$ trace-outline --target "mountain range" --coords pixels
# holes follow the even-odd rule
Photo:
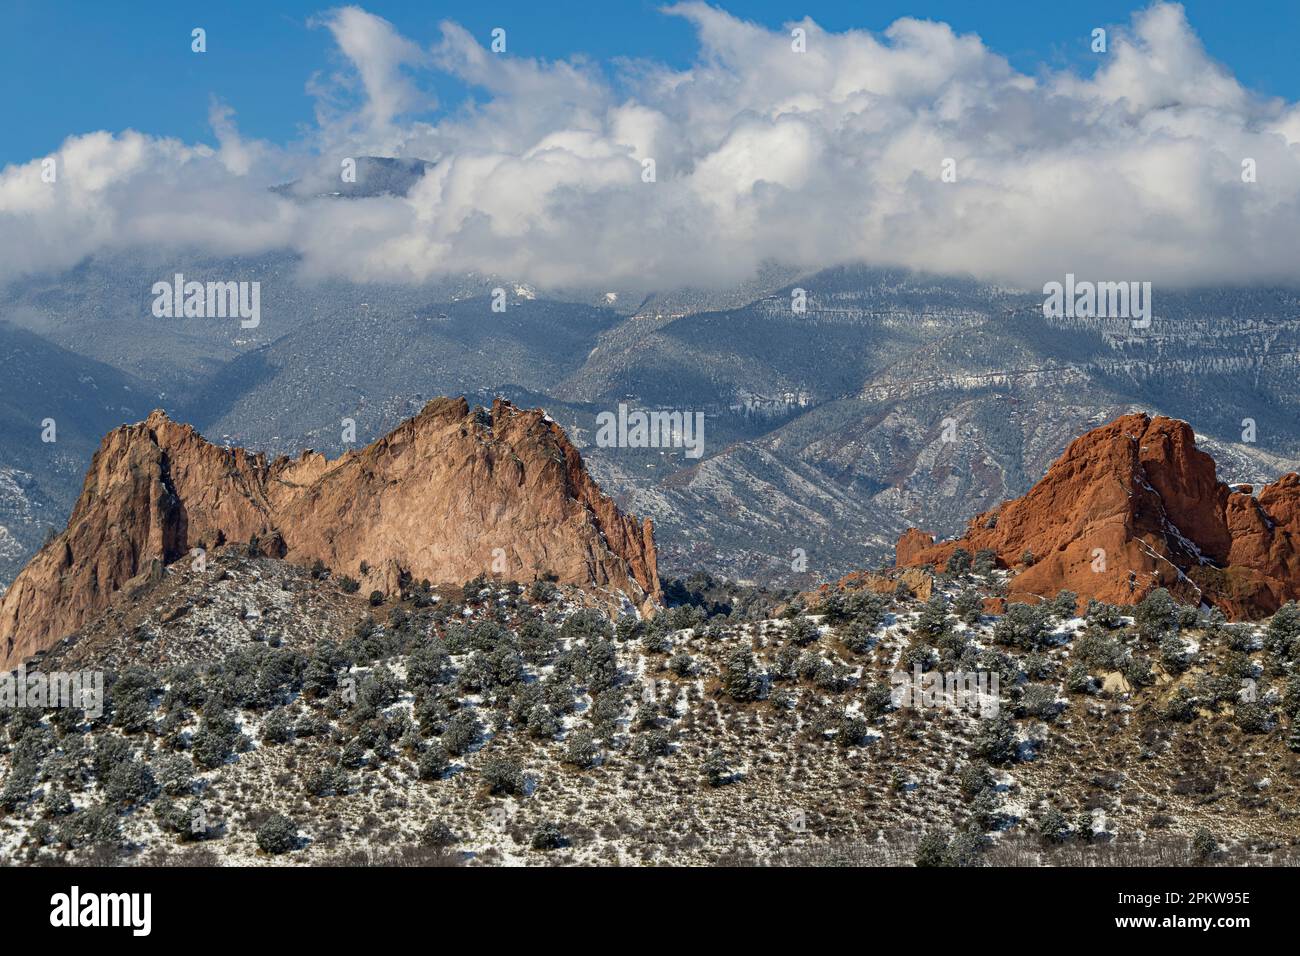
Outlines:
[[[333,456],[383,434],[441,393],[544,407],[582,449],[594,476],[626,509],[655,519],[665,573],[682,575],[701,568],[743,580],[805,586],[890,559],[895,538],[911,524],[945,535],[959,533],[970,515],[1025,492],[1075,436],[1128,411],[1192,420],[1227,480],[1258,483],[1293,468],[1300,457],[1300,425],[1286,408],[1297,397],[1300,321],[1293,291],[1221,289],[1155,294],[1155,321],[1143,331],[1120,319],[1045,319],[1040,298],[967,280],[849,267],[800,276],[774,266],[747,287],[718,293],[579,290],[545,293],[500,277],[474,276],[427,286],[367,286],[307,281],[287,256],[210,260],[143,254],[85,262],[70,273],[17,280],[0,292],[0,344],[13,359],[0,410],[0,574],[7,582],[70,510],[99,433],[161,407],[221,442],[276,455],[313,447]],[[148,313],[149,287],[179,270],[192,279],[261,281],[263,322],[254,330],[225,319],[155,319]],[[595,417],[620,403],[705,414],[705,453],[697,461],[672,448],[598,448]],[[57,443],[40,441],[47,416],[61,424]],[[492,311],[496,289],[504,293],[505,312]]]

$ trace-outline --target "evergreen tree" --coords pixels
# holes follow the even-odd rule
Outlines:
[[[733,652],[728,658],[724,667],[721,682],[723,691],[735,701],[750,701],[756,699],[761,691],[762,681],[756,670],[752,654],[746,650],[741,649]]]

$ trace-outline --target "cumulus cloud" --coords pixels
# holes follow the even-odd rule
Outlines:
[[[329,11],[316,20],[332,35],[346,68],[310,80],[318,99],[317,128],[290,147],[246,141],[227,106],[213,105],[214,149],[132,131],[71,136],[60,148],[57,184],[42,182],[40,159],[0,170],[0,278],[73,264],[86,255],[121,246],[165,243],[224,253],[293,249],[307,275],[412,282],[463,272],[496,273],[537,285],[649,289],[682,285],[721,286],[744,280],[766,260],[809,269],[854,261],[960,273],[1032,288],[1061,275],[1176,283],[1291,281],[1300,228],[1300,105],[1254,94],[1208,56],[1178,4],[1156,4],[1110,32],[1109,50],[1090,77],[1066,71],[1021,74],[977,37],[928,20],[900,19],[882,33],[826,31],[808,19],[771,30],[691,1],[664,9],[695,27],[700,53],[684,71],[649,62],[548,62],[492,53],[455,22],[441,23],[441,41],[424,50],[390,23],[355,6]],[[337,176],[341,158],[375,153],[432,160],[435,165],[408,194],[341,201],[269,193],[278,176]],[[469,104],[440,113],[418,80],[433,70],[451,74],[476,91]],[[806,52],[792,50],[791,30],[804,30]],[[1241,181],[1245,159],[1255,162],[1257,183]],[[940,177],[946,159],[955,160],[956,182]]]

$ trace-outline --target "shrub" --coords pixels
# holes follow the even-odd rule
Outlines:
[[[1012,604],[994,626],[993,638],[997,643],[1028,650],[1038,650],[1046,645],[1048,634],[1048,617],[1051,611],[1044,605]]]
[[[544,664],[551,660],[558,648],[558,632],[553,626],[537,617],[527,619],[518,631],[520,651],[524,659],[533,664]]]
[[[850,716],[845,718],[841,724],[838,736],[840,743],[846,747],[859,746],[869,733],[870,725],[865,719],[855,716]]]
[[[1224,657],[1220,670],[1226,676],[1239,679],[1253,678],[1255,673],[1255,664],[1247,654],[1236,650],[1230,650]]]
[[[132,758],[116,764],[112,767],[103,783],[104,794],[107,801],[115,805],[128,804],[137,804],[143,801],[152,793],[154,786],[154,778],[149,767],[136,759]]]
[[[1025,716],[1043,719],[1048,719],[1055,716],[1059,709],[1057,701],[1057,694],[1055,686],[1044,684],[1028,684],[1023,688],[1019,708]]]
[[[1196,699],[1186,687],[1179,687],[1168,699],[1163,709],[1163,715],[1165,719],[1177,722],[1187,722],[1193,719],[1196,713]]]
[[[875,717],[885,712],[892,703],[892,697],[890,687],[882,682],[876,682],[867,687],[862,697],[862,712],[870,717]]]
[[[722,786],[731,780],[731,772],[722,750],[714,748],[702,764],[702,772],[709,786],[714,788]]]
[[[992,788],[994,784],[993,776],[988,766],[982,763],[970,763],[961,772],[958,782],[960,791],[964,799],[971,800],[982,791]]]
[[[1185,641],[1176,634],[1168,634],[1159,641],[1159,649],[1161,661],[1165,668],[1174,673],[1182,673],[1190,664],[1190,656],[1189,649]]]
[[[1075,819],[1074,830],[1079,840],[1086,843],[1091,842],[1095,836],[1093,815],[1090,810],[1082,810]]]
[[[971,586],[962,590],[954,601],[953,610],[961,620],[968,624],[974,624],[978,622],[983,613],[983,601],[978,591]]]
[[[585,729],[579,729],[574,732],[567,743],[564,756],[564,763],[582,769],[587,769],[595,765],[598,755],[598,751],[592,731]]]
[[[462,710],[453,715],[448,721],[442,737],[443,744],[449,753],[455,755],[462,755],[468,752],[478,740],[481,733],[481,725],[472,712],[467,710]]]
[[[922,634],[932,638],[937,638],[945,634],[952,628],[948,618],[948,610],[947,603],[942,595],[936,594],[925,604],[916,622],[916,628]]]
[[[1054,808],[1049,808],[1040,817],[1037,826],[1038,834],[1046,843],[1062,843],[1068,836],[1069,831],[1068,822],[1063,814]]]
[[[450,657],[442,642],[435,638],[418,645],[407,657],[407,683],[414,690],[427,689],[447,681],[450,671]]]
[[[485,574],[480,574],[475,578],[465,583],[462,587],[462,599],[465,604],[474,604],[478,603],[483,593],[488,588],[487,578]]]
[[[276,855],[291,851],[297,846],[298,840],[297,827],[291,820],[279,813],[273,813],[256,831],[256,841],[259,848],[269,854]]]
[[[592,719],[594,728],[598,736],[608,736],[612,735],[616,722],[623,714],[625,707],[625,698],[623,692],[615,688],[610,688],[601,692],[594,697],[592,710]]]
[[[277,708],[270,713],[264,721],[261,730],[261,737],[264,742],[271,744],[281,744],[288,743],[293,737],[293,722],[284,708]]]
[[[619,617],[615,629],[615,640],[624,643],[641,638],[648,629],[644,622],[632,615],[624,615]],[[654,628],[663,634],[664,628]]]
[[[645,732],[638,737],[636,748],[636,755],[646,759],[651,759],[669,755],[671,751],[670,739],[665,731],[657,729],[653,729]]]
[[[152,674],[144,668],[134,667],[126,671],[113,685],[110,697],[112,704],[112,724],[127,733],[136,733],[146,728],[152,719],[153,699],[156,683]]]
[[[1121,626],[1123,622],[1123,613],[1121,609],[1111,604],[1090,599],[1085,614],[1086,621],[1091,625],[1108,630],[1112,630]]]
[[[823,616],[826,623],[833,625],[837,625],[849,619],[850,615],[843,592],[837,589],[824,596],[819,607],[819,611]]]
[[[184,807],[167,796],[156,801],[152,809],[161,829],[179,836],[182,841],[202,840],[208,836],[207,818],[203,805],[195,798]]]
[[[1253,734],[1264,733],[1269,729],[1272,721],[1272,716],[1267,706],[1259,701],[1237,703],[1235,710],[1235,716],[1237,724],[1244,732]]]
[[[814,622],[805,616],[800,616],[793,619],[789,632],[789,640],[797,646],[803,647],[817,640],[820,635],[820,630]]]
[[[539,703],[530,710],[527,717],[527,729],[530,736],[539,739],[551,739],[561,730],[561,723],[552,710],[547,705]]]
[[[1063,619],[1073,618],[1077,614],[1078,596],[1075,592],[1067,590],[1061,590],[1052,602],[1050,606],[1053,614]]]
[[[1118,666],[1122,658],[1122,648],[1117,640],[1096,627],[1089,627],[1085,633],[1074,641],[1071,654],[1079,661],[1091,668],[1102,670],[1113,670]]]
[[[1191,855],[1194,862],[1200,864],[1207,862],[1216,852],[1218,848],[1217,843],[1212,833],[1208,829],[1202,828],[1197,830],[1191,842]]]
[[[485,760],[479,771],[481,778],[488,788],[490,794],[504,794],[517,795],[523,792],[524,784],[523,773],[517,761],[503,755],[492,755]]]
[[[1092,689],[1092,676],[1082,662],[1076,661],[1065,671],[1065,689],[1071,693],[1086,693]]]
[[[441,744],[431,743],[421,753],[418,760],[418,775],[421,780],[433,780],[441,778],[449,766],[449,761],[446,749]]]
[[[617,683],[619,672],[615,645],[607,638],[599,638],[584,644],[576,660],[576,675],[587,687],[590,692],[594,694],[612,687]]]
[[[984,548],[977,551],[972,562],[972,571],[977,574],[986,575],[995,569],[997,565],[997,558],[996,553],[991,549]]]
[[[864,589],[851,593],[845,603],[847,612],[851,615],[852,619],[872,629],[883,621],[890,602],[886,596]]]
[[[51,787],[47,792],[44,800],[46,815],[51,816],[65,816],[73,812],[74,806],[71,797],[65,790]]]
[[[240,740],[241,736],[233,719],[225,712],[217,707],[206,711],[201,724],[192,741],[192,752],[194,760],[202,767],[213,769],[224,763],[233,753]]]
[[[1213,708],[1238,698],[1241,692],[1242,685],[1240,681],[1231,677],[1220,675],[1203,674],[1198,676],[1194,691],[1198,699],[1206,703]]]
[[[676,675],[683,678],[690,676],[694,669],[694,661],[692,657],[684,651],[677,651],[668,661],[667,665],[669,670]]]
[[[607,640],[613,636],[613,628],[607,616],[595,609],[583,609],[573,614],[562,623],[560,630],[561,638],[575,642],[591,639],[603,639]]]
[[[843,628],[841,639],[847,649],[853,654],[865,654],[870,650],[874,642],[874,633],[875,625],[868,623],[861,618],[850,620],[847,626]]]
[[[667,634],[663,631],[658,629],[647,629],[642,637],[641,642],[643,650],[648,654],[667,654],[672,651],[673,645]]]
[[[1014,760],[1018,753],[1018,746],[1015,725],[1005,713],[981,722],[981,726],[974,743],[975,755],[993,764],[1009,763]]]
[[[940,867],[946,864],[948,855],[949,841],[942,833],[930,831],[922,836],[917,848],[913,864],[917,867]]]
[[[1134,611],[1134,620],[1139,629],[1147,636],[1158,636],[1175,627],[1174,617],[1177,606],[1168,591],[1163,588],[1155,588],[1139,602]]]
[[[980,854],[987,842],[982,832],[976,827],[969,827],[957,833],[949,845],[945,863],[949,866],[958,867],[973,867],[982,865],[982,860]]]
[[[0,793],[0,806],[11,813],[31,799],[36,780],[35,768],[15,766],[10,770],[3,789]]]
[[[1278,609],[1270,620],[1264,639],[1264,646],[1274,660],[1280,662],[1286,662],[1295,659],[1300,653],[1300,606],[1291,600]]]
[[[636,730],[649,729],[658,726],[660,715],[658,706],[654,703],[645,701],[638,706],[634,714],[631,726]]]
[[[558,592],[558,588],[552,583],[548,581],[539,579],[533,582],[530,586],[528,594],[530,599],[534,602],[543,604],[550,603],[555,597]]]
[[[103,804],[99,804],[86,811],[77,822],[81,825],[82,832],[91,845],[102,847],[119,847],[121,842],[121,834],[120,821],[113,809]]]
[[[1155,681],[1151,660],[1142,654],[1130,654],[1121,663],[1121,671],[1126,680],[1135,686],[1147,686]]]
[[[421,832],[420,841],[423,846],[436,849],[443,849],[452,845],[457,842],[457,838],[448,825],[441,821],[431,821]]]
[[[531,838],[531,847],[536,850],[547,851],[561,848],[567,843],[558,826],[553,823],[548,822],[540,825],[534,832]]]
[[[348,783],[347,775],[341,767],[327,767],[315,770],[309,773],[304,780],[303,789],[309,794],[316,797],[323,797],[331,794],[336,795],[346,792]]]

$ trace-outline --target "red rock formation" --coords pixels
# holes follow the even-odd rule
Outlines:
[[[624,515],[587,474],[580,455],[559,426],[538,410],[521,410],[499,399],[488,413],[470,408],[464,399],[437,399],[382,439],[333,461],[313,452],[268,462],[263,456],[211,445],[192,429],[155,410],[145,422],[118,428],[105,437],[93,460],[68,526],[33,558],[0,601],[0,666],[13,666],[35,651],[46,648],[104,608],[114,593],[157,561],[167,563],[188,555],[191,549],[258,538],[267,552],[297,563],[323,562],[337,572],[358,576],[363,561],[373,569],[366,586],[391,586],[400,571],[437,583],[453,583],[496,572],[504,580],[529,581],[548,573],[565,583],[620,589],[645,610],[661,597],[652,525]]]
[[[1217,479],[1213,458],[1196,448],[1192,429],[1185,422],[1131,413],[1076,439],[1028,494],[974,518],[962,538],[936,544],[932,536],[910,528],[897,543],[897,563],[901,566],[943,565],[956,548],[993,550],[1004,567],[1022,566],[1011,582],[1011,600],[1029,601],[1053,597],[1061,588],[1120,605],[1135,603],[1156,587],[1166,587],[1181,601],[1213,605],[1235,619],[1269,615],[1284,601],[1300,598],[1300,475],[1291,472],[1253,495],[1247,485],[1234,491]],[[1032,554],[1032,564],[1021,566],[1025,553]]]

